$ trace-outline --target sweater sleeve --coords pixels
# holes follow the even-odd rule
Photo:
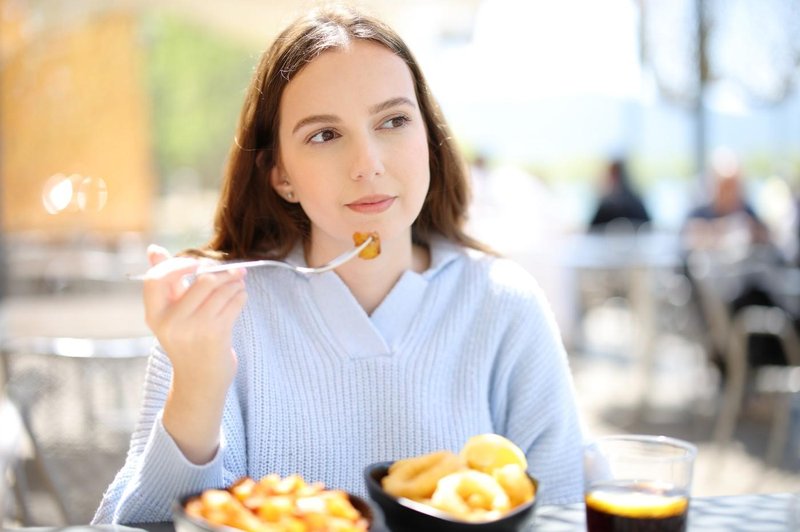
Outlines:
[[[499,364],[493,384],[494,424],[498,432],[512,440],[526,453],[530,474],[540,482],[539,497],[542,504],[562,504],[582,501],[583,494],[582,453],[584,435],[579,416],[574,388],[566,354],[555,320],[543,294],[530,277],[524,284],[529,287],[522,298],[514,297],[512,320],[498,356]]]
[[[136,427],[132,435],[126,461],[106,491],[92,523],[137,523],[171,521],[171,505],[179,497],[208,488],[228,485],[245,474],[246,469],[242,417],[233,391],[229,391],[223,413],[220,444],[216,454],[206,465],[196,465],[187,460],[162,423],[163,407],[169,391],[172,373],[169,359],[160,347],[156,346],[151,354],[145,377],[143,402]]]

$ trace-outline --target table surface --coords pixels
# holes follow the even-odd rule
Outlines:
[[[688,531],[738,531],[783,532],[800,530],[800,494],[779,493],[777,494],[758,494],[720,497],[699,497],[691,500]],[[535,520],[531,530],[538,532],[572,532],[585,530],[585,516],[583,503],[567,505],[537,507]],[[172,523],[151,523],[126,526],[116,525],[86,526],[76,526],[61,528],[26,528],[18,530],[26,532],[53,532],[57,530],[72,532],[104,531],[113,532],[173,532]],[[383,528],[375,532],[383,532]]]
[[[632,234],[578,233],[571,235],[566,240],[561,262],[564,266],[578,270],[609,269],[656,269],[673,268],[682,264],[680,238],[677,233],[661,232],[630,233]]]

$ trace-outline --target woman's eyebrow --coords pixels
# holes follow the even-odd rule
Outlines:
[[[338,116],[330,114],[319,114],[306,117],[297,122],[292,131],[292,134],[296,133],[301,128],[314,123],[339,123],[342,121]],[[393,107],[400,105],[404,105],[416,108],[415,102],[405,97],[395,97],[370,107],[369,114],[376,114]]]
[[[395,97],[373,106],[368,109],[371,114],[376,114],[381,112],[389,108],[394,107],[400,105],[405,105],[410,106],[416,108],[416,105],[409,98],[403,97]]]
[[[292,134],[296,133],[299,129],[310,124],[317,123],[337,123],[341,122],[341,119],[335,115],[325,114],[321,114],[317,115],[313,115],[303,118],[293,127]]]

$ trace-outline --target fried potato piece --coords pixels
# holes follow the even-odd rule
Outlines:
[[[381,250],[380,245],[380,238],[378,233],[373,231],[367,233],[355,232],[353,235],[353,239],[356,246],[358,246],[365,242],[367,238],[372,237],[372,241],[359,253],[359,258],[367,260],[373,259],[379,255]]]
[[[251,512],[231,493],[225,490],[211,490],[207,490],[199,497],[202,504],[201,516],[210,522],[224,524],[250,532],[260,532],[266,528],[260,520]]]
[[[256,481],[247,477],[240,479],[227,490],[209,489],[186,503],[185,510],[188,516],[205,520],[215,525],[223,525],[251,532],[366,532],[370,524],[352,504],[346,492],[335,490],[325,490],[321,483],[307,484],[301,476],[293,475],[283,478],[273,474]]]
[[[406,498],[419,501],[430,498],[436,489],[438,481],[447,475],[463,469],[465,465],[462,459],[452,451],[440,451],[396,461],[390,466],[388,474],[382,480],[382,486],[386,492],[393,496]]]

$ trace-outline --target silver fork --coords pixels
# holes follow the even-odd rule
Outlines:
[[[319,267],[308,267],[292,265],[286,262],[274,260],[230,261],[208,266],[201,267],[193,274],[186,277],[192,279],[201,274],[222,272],[233,269],[258,267],[267,266],[287,268],[305,274],[314,274],[323,273],[334,269],[354,258],[362,251],[373,241],[373,237],[369,236],[363,243],[353,249],[348,251]],[[131,275],[127,277],[131,280],[144,280],[148,274]]]

